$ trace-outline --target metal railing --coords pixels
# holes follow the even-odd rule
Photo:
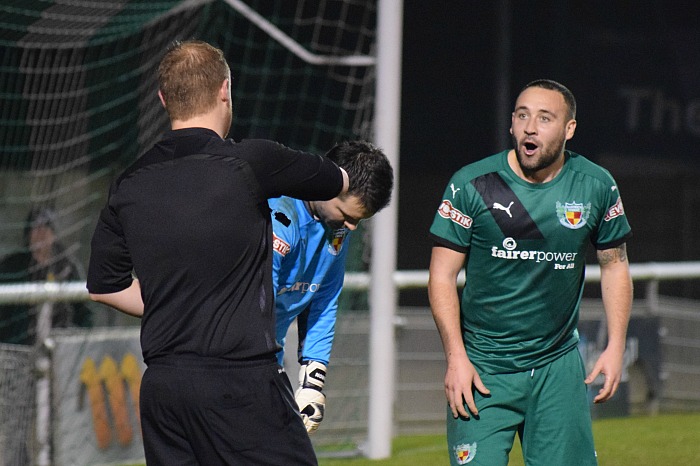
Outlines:
[[[40,282],[5,284],[0,284],[0,304],[17,303],[37,304],[43,302],[70,301],[87,301],[89,298],[85,283],[81,281],[73,282]],[[655,262],[629,265],[633,281],[648,281],[646,297],[649,301],[650,308],[654,309],[653,303],[658,300],[658,283],[664,281],[700,278],[700,261],[686,261],[682,262]],[[398,270],[393,273],[393,281],[398,289],[406,289],[427,288],[429,274],[427,270]],[[362,272],[348,272],[345,277],[344,288],[350,290],[369,290],[371,283],[371,274]],[[600,281],[600,268],[595,264],[588,264],[586,270],[585,280],[587,283]],[[462,285],[465,281],[465,275],[463,270],[458,277],[458,284]]]

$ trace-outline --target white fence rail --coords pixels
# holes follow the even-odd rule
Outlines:
[[[54,282],[42,282],[7,284],[0,284],[0,304],[17,303],[27,303],[34,304],[44,302],[67,301],[85,301],[89,299],[84,281],[58,283]],[[656,292],[658,282],[683,279],[695,279],[700,278],[700,261],[688,261],[684,262],[658,262],[638,264],[631,264],[630,268],[633,281],[649,281],[647,296],[649,300]],[[393,279],[397,289],[406,289],[427,288],[429,274],[427,270],[399,270],[394,272]],[[345,277],[345,288],[351,290],[368,290],[371,283],[371,274],[362,272],[348,272]],[[600,278],[600,269],[595,263],[587,266],[585,282],[598,282]],[[463,284],[466,278],[463,271],[458,278],[458,284]]]

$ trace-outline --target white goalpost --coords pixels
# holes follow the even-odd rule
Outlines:
[[[371,282],[369,293],[370,321],[370,339],[368,432],[365,455],[372,459],[388,458],[391,454],[391,443],[393,436],[393,413],[395,378],[394,318],[396,313],[397,293],[392,277],[396,267],[396,255],[398,211],[398,190],[401,90],[401,69],[403,0],[378,0],[376,57],[364,55],[341,56],[321,55],[310,52],[240,0],[224,0],[232,7],[302,60],[314,65],[376,66],[374,121],[374,143],[383,149],[389,158],[395,173],[395,183],[392,203],[373,219],[372,239]]]
[[[393,417],[396,353],[394,345],[394,321],[396,312],[397,290],[392,277],[396,268],[396,257],[398,206],[401,88],[401,71],[403,0],[378,0],[376,57],[364,55],[341,56],[321,55],[310,52],[240,0],[224,0],[232,7],[302,60],[314,65],[376,66],[374,121],[374,143],[383,149],[389,158],[395,173],[395,183],[392,203],[373,219],[372,239],[371,284],[369,291],[370,323],[370,337],[368,433],[365,454],[369,458],[377,460],[391,456],[391,443],[393,436]]]
[[[391,443],[393,431],[393,418],[396,354],[394,343],[394,320],[396,313],[397,291],[392,277],[396,268],[396,248],[385,245],[397,245],[399,151],[400,140],[401,84],[401,69],[403,6],[403,0],[379,0],[377,11],[377,57],[362,55],[341,56],[319,55],[307,50],[240,0],[224,0],[232,7],[305,62],[319,66],[334,65],[363,66],[376,66],[374,121],[374,142],[385,151],[391,162],[396,178],[391,204],[373,219],[371,274],[369,296],[370,317],[369,376],[369,392],[368,429],[365,455],[372,459],[388,458],[391,454]]]
[[[307,63],[320,66],[336,65],[345,66],[374,66],[376,63],[376,58],[369,55],[345,55],[341,56],[325,55],[314,53],[308,50],[254,10],[241,0],[223,0],[234,9],[248,19],[249,21],[257,26],[282,45],[293,54]]]
[[[380,0],[378,9],[376,82],[374,123],[376,143],[383,148],[390,158],[395,174],[393,202],[373,219],[370,298],[370,334],[369,349],[370,353],[368,433],[366,456],[372,459],[388,458],[391,454],[391,443],[393,436],[393,415],[395,394],[396,356],[394,329],[398,293],[393,278],[396,267],[398,219],[398,203],[400,135],[402,31],[403,0]]]

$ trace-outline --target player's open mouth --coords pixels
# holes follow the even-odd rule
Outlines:
[[[538,148],[538,145],[532,142],[525,142],[523,145],[524,150],[525,154],[530,156],[534,154]]]

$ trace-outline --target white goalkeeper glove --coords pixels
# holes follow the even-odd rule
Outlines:
[[[318,427],[324,416],[326,398],[322,391],[325,381],[327,368],[323,363],[316,361],[307,361],[302,363],[299,372],[299,386],[295,394],[295,399],[297,403],[305,426],[308,433],[314,432]]]

